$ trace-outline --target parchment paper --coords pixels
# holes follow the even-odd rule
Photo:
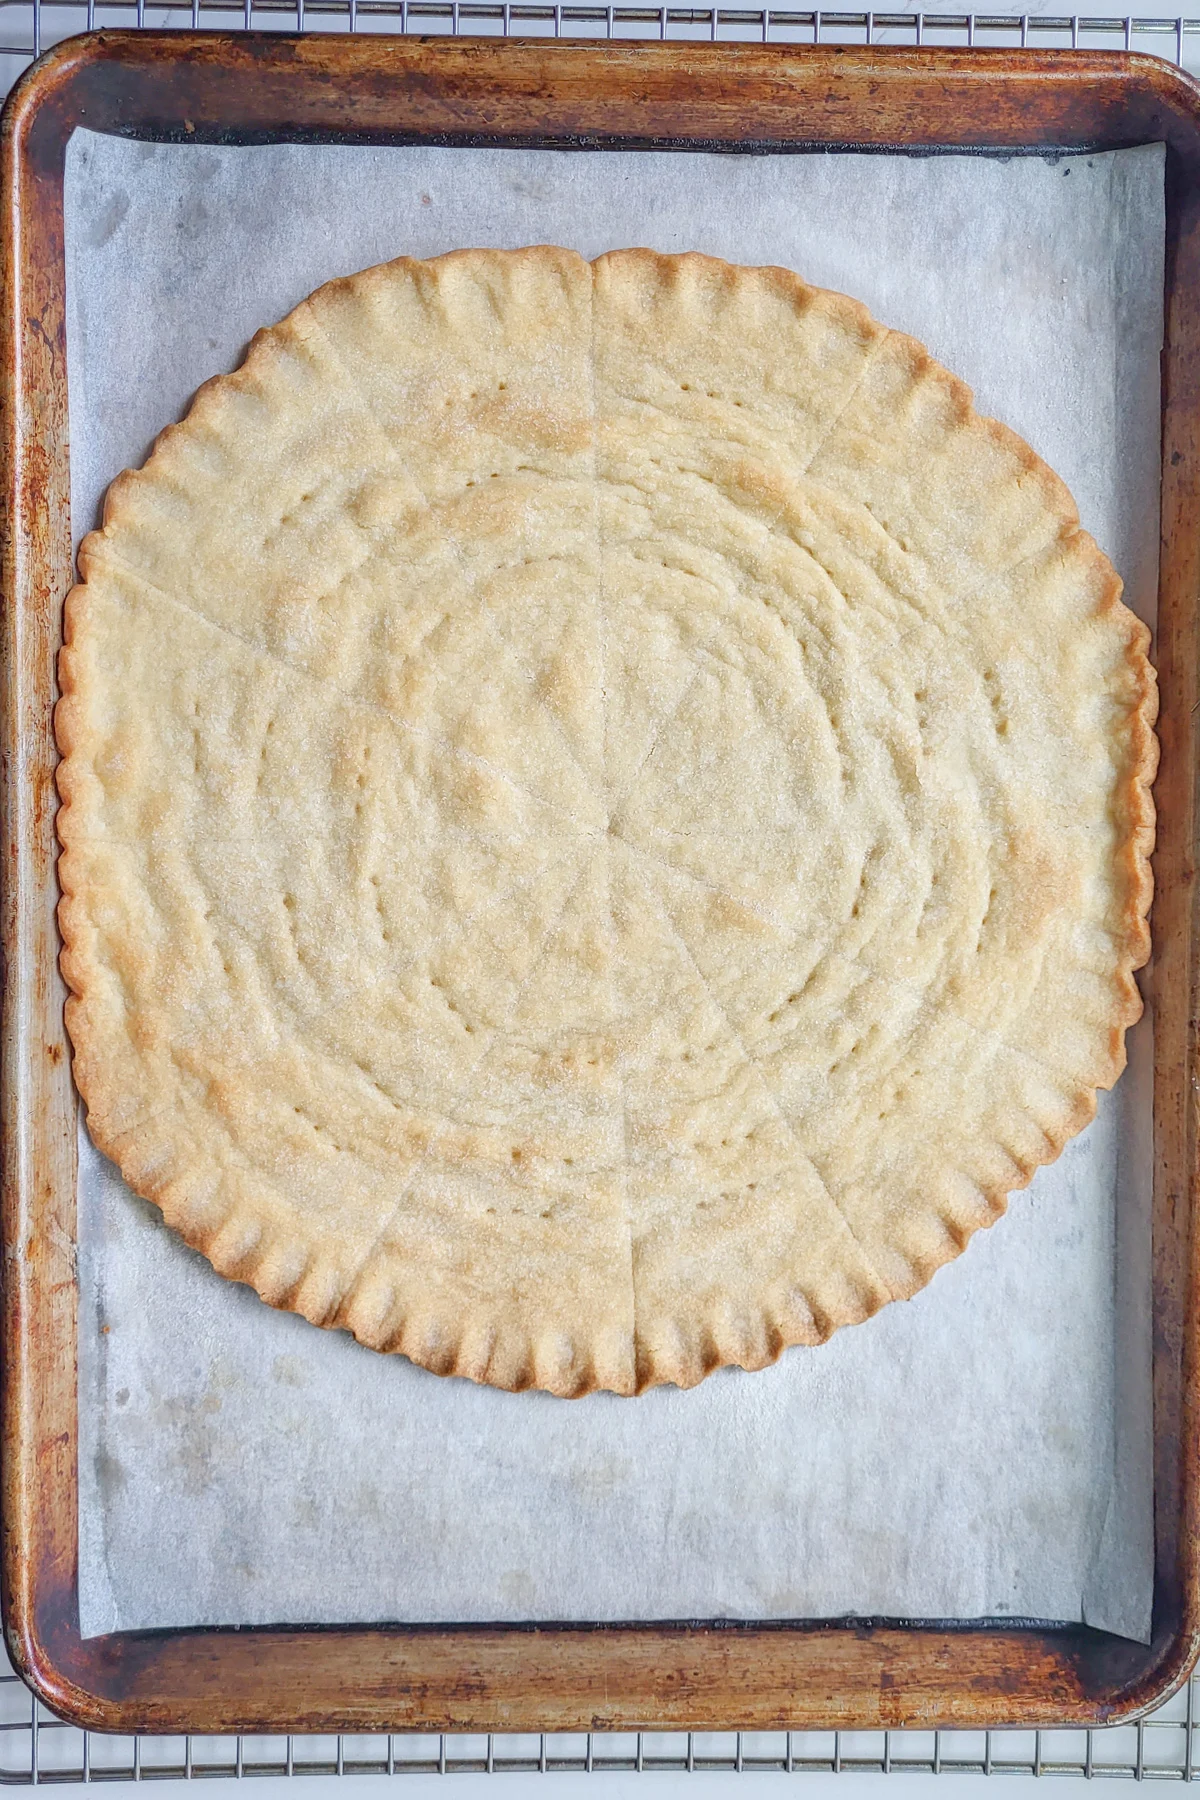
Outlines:
[[[1131,1067],[1088,1131],[918,1298],[758,1375],[723,1371],[693,1391],[565,1402],[445,1381],[268,1309],[184,1248],[80,1136],[80,1596],[83,1633],[152,1626],[300,1621],[1035,1616],[1148,1635],[1151,1577],[1149,1236],[1151,1049],[1148,1020],[1133,1034]],[[1162,149],[1069,159],[724,156],[293,147],[154,147],[79,132],[68,149],[66,206],[73,515],[78,536],[95,522],[103,490],[210,374],[234,366],[253,328],[279,317],[323,279],[399,254],[552,240],[591,254],[636,242],[793,266],[811,280],[856,294],[885,322],[914,332],[1062,473],[1145,617],[1155,593],[1163,223]]]

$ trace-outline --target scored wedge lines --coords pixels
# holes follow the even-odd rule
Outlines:
[[[313,671],[236,632],[174,594],[167,593],[140,573],[124,566],[116,556],[106,553],[112,564],[120,569],[122,576],[219,635],[240,646],[250,657],[257,657],[328,694],[341,705],[379,719],[397,731],[427,741],[445,754],[459,758],[493,774],[535,805],[563,815],[584,835],[589,835],[585,824],[569,809],[529,788],[505,769],[485,757],[415,723]]]
[[[1060,483],[919,347],[785,272],[624,251],[595,264],[549,249],[400,262],[326,288],[252,348],[244,372],[211,385],[140,476],[123,476],[82,559],[98,579],[70,608],[63,706],[68,853],[63,867],[65,967],[89,1041],[82,1082],[98,1141],[217,1267],[278,1298],[302,1248],[314,1273],[291,1304],[435,1367],[560,1393],[702,1377],[717,1361],[754,1367],[918,1285],[998,1209],[1011,1160],[1057,1154],[1134,1012],[1130,968],[1144,940],[1150,705],[1136,625],[1116,619],[1112,569],[1078,530]],[[1063,731],[1059,658],[1135,724],[1085,757]],[[1103,865],[1109,839],[1076,825],[1094,803],[1116,819],[1124,750],[1133,840],[1126,888]],[[115,1130],[164,1072],[197,1117],[172,1143],[160,1124]],[[1047,561],[964,618],[960,596],[1042,554]],[[142,701],[84,657],[97,646],[147,673]],[[205,1188],[222,1133],[232,1141],[229,1181]],[[143,818],[165,820],[161,851],[138,857]],[[242,1144],[262,1161],[260,1190],[235,1172]],[[245,504],[220,523],[228,477],[245,484]],[[1113,891],[1126,908],[1123,940],[1102,908]],[[960,1102],[952,1067],[985,1077]],[[226,697],[205,710],[204,682],[215,673]],[[1042,958],[1052,997],[1025,979]],[[1055,994],[1079,998],[1059,1031]]]
[[[541,934],[530,965],[513,995],[504,1020],[491,1031],[479,1056],[469,1067],[461,1083],[449,1096],[450,1103],[460,1107],[469,1100],[481,1067],[514,1014],[538,970],[541,959],[587,872],[586,860],[573,883],[569,885],[561,902]],[[334,1310],[352,1301],[356,1286],[378,1249],[386,1240],[417,1180],[434,1153],[437,1142],[436,1134],[432,1134],[428,1145],[420,1155],[393,1208],[336,1302]]]
[[[123,575],[220,634],[241,645],[251,657],[260,657],[289,674],[333,693],[342,704],[370,714],[403,733],[414,735],[433,743],[442,752],[479,764],[515,789],[537,806],[548,808],[572,823],[586,841],[602,842],[602,834],[591,831],[574,810],[528,788],[510,770],[358,694],[235,631],[177,596],[160,590],[142,574],[122,565]],[[537,692],[535,680],[517,646],[502,627],[493,607],[480,590],[479,578],[467,566],[455,533],[448,532],[444,540],[453,549],[467,590],[480,616],[501,648],[521,673],[527,694],[554,731],[561,748],[586,786],[591,779],[573,748],[560,719]],[[748,1050],[686,942],[677,922],[670,922],[661,903],[656,901],[670,939],[677,943],[694,976],[727,1025],[744,1063],[752,1067],[806,1165],[813,1171],[833,1204],[841,1214],[840,1205],[796,1135],[796,1127],[783,1110],[779,1095],[760,1060]],[[698,680],[714,666],[725,662],[718,650],[707,639],[694,656],[683,658],[694,666],[673,701],[655,722],[643,753],[611,811],[619,814],[643,780],[657,752],[661,750]],[[535,958],[509,1006],[506,1019],[488,1029],[485,1044],[461,1083],[445,1098],[452,1108],[469,1099],[477,1073],[537,971],[538,964],[583,877],[583,867],[578,878],[568,890],[550,924],[543,931]],[[757,912],[794,941],[796,929],[771,913],[761,902],[737,893],[714,880],[703,878],[644,846],[621,837],[627,853],[643,858],[679,879],[689,880],[732,902]],[[609,739],[607,683],[609,623],[603,580],[606,548],[599,504],[595,505],[597,564],[600,580],[597,602],[601,623],[601,694],[604,717],[602,738],[606,765]],[[352,1299],[355,1286],[378,1244],[382,1242],[428,1160],[435,1153],[437,1141],[435,1134],[409,1176],[387,1221],[347,1282],[340,1299]],[[457,929],[466,930],[508,897],[503,891],[462,918],[451,920],[445,931],[426,944],[421,951],[406,957],[401,967],[411,966],[433,951]],[[326,597],[334,595],[343,583],[373,559],[387,556],[386,540],[373,544],[362,559],[340,575]],[[618,1072],[623,1142],[628,1143],[628,1100],[622,1057]],[[612,880],[612,842],[605,851],[608,863],[609,926],[615,950],[617,933],[611,902]],[[786,755],[787,747],[776,724],[761,706],[758,717]],[[836,432],[838,420],[853,397],[851,393],[809,462],[813,461]],[[763,536],[772,536],[773,522],[756,519],[748,520]],[[626,1216],[632,1256],[634,1224],[629,1196],[626,1190]],[[516,882],[518,888],[532,884],[548,865],[543,863],[530,875]],[[777,629],[789,637],[793,636],[786,622],[773,609],[773,621]],[[853,959],[867,973],[898,987],[907,985],[890,979]],[[980,1036],[993,1038],[1006,1048],[1012,1049],[999,1035],[972,1026]],[[595,795],[601,809],[607,811],[611,798],[606,791]],[[325,1056],[312,1043],[307,1031],[299,1032],[310,1052]],[[471,827],[470,835],[488,843],[488,833]],[[711,635],[720,636],[720,623],[731,624],[728,618],[714,622]],[[812,556],[807,547],[793,546],[801,555]],[[393,1099],[377,1082],[371,1082],[384,1097]],[[846,1229],[854,1236],[853,1228],[842,1214]],[[332,360],[338,361],[324,333]],[[451,830],[461,833],[465,828],[455,825]],[[618,833],[605,833],[610,839]],[[354,378],[345,370],[348,381]]]
[[[701,968],[677,921],[672,918],[658,896],[654,897],[670,936],[677,941],[694,975],[723,1021],[746,1066],[753,1068],[757,1080],[796,1149],[802,1162],[812,1173],[840,1217],[845,1228],[884,1292],[890,1294],[890,1286],[872,1263],[857,1234],[819,1168],[805,1148],[792,1120],[786,1111],[760,1060],[746,1046],[740,1034]],[[646,891],[651,891],[647,882]]]

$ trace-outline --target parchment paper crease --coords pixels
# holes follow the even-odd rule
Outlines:
[[[1151,1046],[1148,1020],[1133,1034],[1131,1068],[1086,1134],[916,1299],[760,1374],[720,1373],[692,1392],[565,1402],[450,1383],[269,1310],[184,1248],[80,1136],[80,1596],[83,1633],[154,1626],[308,1621],[1013,1616],[1088,1622],[1134,1638],[1148,1635],[1152,1562],[1149,1270]],[[73,516],[77,538],[96,521],[103,492],[210,374],[235,366],[253,329],[279,317],[324,279],[400,254],[551,240],[592,254],[636,243],[785,265],[864,300],[883,322],[914,332],[1063,475],[1143,616],[1154,616],[1164,208],[1162,147],[1080,158],[775,156],[145,145],[79,132],[69,146],[65,189]]]

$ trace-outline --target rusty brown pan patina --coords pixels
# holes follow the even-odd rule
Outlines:
[[[1109,53],[494,41],[103,32],[65,42],[40,60],[13,92],[3,116],[3,783],[4,826],[2,1576],[8,1648],[25,1676],[55,1712],[90,1728],[184,1733],[663,1729],[1059,1726],[1107,1722],[1150,1708],[1178,1683],[1200,1644],[1198,1537],[1196,1154],[1197,1021],[1194,870],[1200,626],[1200,86],[1158,59]],[[1166,142],[1168,223],[1158,664],[1162,701],[1154,927],[1156,1024],[1154,1238],[1156,1561],[1153,1640],[1146,1648],[1093,1631],[807,1624],[341,1628],[131,1633],[81,1640],[78,1626],[75,1113],[57,958],[52,711],[63,599],[71,583],[62,199],[65,146],[74,126],[162,140],[719,148],[1108,148]]]

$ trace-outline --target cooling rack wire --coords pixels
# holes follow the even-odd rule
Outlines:
[[[564,1734],[170,1737],[105,1736],[84,1732],[59,1720],[29,1694],[0,1651],[0,1786],[176,1779],[477,1773],[632,1772],[1009,1774],[1189,1782],[1200,1777],[1198,1674],[1152,1715],[1133,1725],[1081,1730]],[[0,0],[0,96],[40,52],[66,36],[99,26],[437,34],[824,43],[963,44],[1145,50],[1200,74],[1200,18],[1097,14],[835,11],[716,6],[544,4],[536,0],[231,0]]]
[[[793,1772],[800,1783],[806,1773],[895,1773],[1070,1776],[1188,1782],[1200,1775],[1194,1677],[1163,1708],[1134,1725],[1087,1730],[887,1732],[665,1733],[444,1736],[126,1737],[87,1734],[54,1718],[10,1672],[0,1677],[0,1780],[7,1785],[271,1776],[548,1773],[553,1772]]]

